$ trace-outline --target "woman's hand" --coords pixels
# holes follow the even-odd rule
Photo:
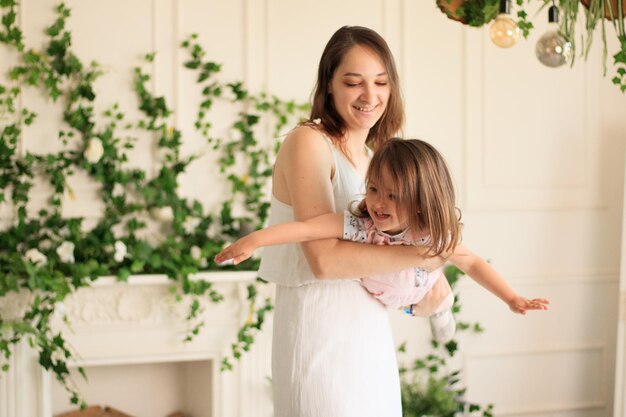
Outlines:
[[[430,291],[427,293],[419,304],[413,305],[413,315],[423,317],[427,317],[433,314],[445,299],[451,292],[451,288],[444,274],[441,274],[439,278],[435,283]]]
[[[420,267],[426,271],[431,272],[442,267],[446,263],[447,259],[451,254],[447,252],[440,255],[424,258],[424,262]]]

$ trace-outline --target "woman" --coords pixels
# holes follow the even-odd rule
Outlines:
[[[417,266],[433,269],[442,263],[441,258],[427,258],[414,247],[393,247],[369,245],[331,239],[309,242],[301,245],[283,245],[265,248],[259,275],[277,284],[274,323],[272,370],[275,417],[334,417],[401,416],[400,390],[395,350],[386,309],[366,291],[355,278],[392,272]],[[394,61],[386,42],[375,32],[367,28],[346,26],[339,29],[330,39],[321,57],[310,120],[294,129],[282,144],[274,169],[270,224],[306,219],[328,213],[344,211],[352,201],[360,199],[364,190],[364,178],[372,150],[399,131],[403,122],[403,108]],[[421,305],[420,315],[430,315],[450,291],[447,281],[441,279]]]

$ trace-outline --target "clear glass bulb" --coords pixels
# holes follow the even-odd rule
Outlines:
[[[536,42],[535,52],[538,59],[541,63],[549,67],[558,67],[565,64],[570,60],[572,53],[572,45],[564,36],[559,33],[558,26],[556,23],[550,23],[550,29]]]
[[[502,48],[509,48],[516,44],[520,35],[520,31],[515,21],[508,14],[500,13],[495,19],[491,25],[490,30],[490,38],[495,45]]]

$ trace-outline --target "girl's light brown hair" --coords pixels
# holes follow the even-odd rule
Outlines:
[[[365,46],[373,51],[382,61],[387,72],[390,88],[390,95],[385,111],[381,117],[368,133],[367,144],[374,150],[390,138],[398,134],[404,122],[404,108],[399,86],[399,78],[393,56],[385,40],[376,32],[369,28],[358,26],[344,26],[335,32],[328,42],[322,54],[318,68],[318,72],[316,84],[312,97],[312,108],[309,122],[319,119],[326,133],[335,141],[340,140],[344,136],[346,128],[345,123],[335,108],[332,97],[328,92],[328,87],[338,67],[349,50],[357,45]],[[336,144],[346,153],[345,145],[341,142]]]
[[[408,221],[409,227],[415,237],[424,230],[428,230],[431,238],[430,250],[434,256],[452,250],[460,243],[461,235],[460,211],[456,206],[454,185],[444,158],[433,146],[421,140],[393,138],[382,145],[375,153],[367,171],[366,182],[374,182],[379,189],[394,190],[397,196],[396,206],[399,213],[405,215]],[[392,184],[383,184],[383,172],[387,172]],[[363,216],[368,214],[363,201],[358,207]]]

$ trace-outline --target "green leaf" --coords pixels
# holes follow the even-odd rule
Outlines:
[[[117,273],[117,279],[122,282],[127,282],[129,277],[131,274],[130,270],[126,268],[120,268]]]

